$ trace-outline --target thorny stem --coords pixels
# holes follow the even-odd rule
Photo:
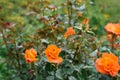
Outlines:
[[[86,50],[87,52],[87,47],[84,48],[85,53],[84,51],[84,57],[85,61],[84,63],[86,66],[87,62],[87,55]],[[83,36],[83,40],[84,42],[82,43],[85,43],[86,46],[87,42],[88,41],[84,40],[85,38],[86,33],[87,32],[83,31],[82,36]]]
[[[68,19],[69,17],[68,23],[69,28],[71,25],[72,13],[72,3],[68,0],[67,0],[68,6]]]
[[[78,46],[76,49],[75,55],[74,53],[73,61],[74,61],[76,56],[77,56],[79,48]]]
[[[56,44],[57,40],[56,36],[54,32],[56,31],[54,29],[51,25],[52,33]]]
[[[114,42],[115,44],[116,35],[114,34],[112,34],[112,42],[111,40],[112,51],[114,50]]]
[[[43,18],[44,16],[44,4],[43,0],[41,0],[41,4],[43,8],[42,12],[43,14]]]
[[[19,72],[18,73],[20,74],[18,74],[22,80],[21,71],[21,66],[20,62],[19,53],[17,47],[17,43],[14,37],[15,44],[15,48],[16,56],[16,60],[18,64],[18,68],[17,66]],[[16,36],[18,36],[17,33]]]
[[[34,78],[35,79],[37,75],[37,69],[34,63],[30,63],[30,70],[32,70],[32,78]]]
[[[58,64],[55,64],[54,76],[54,80],[56,80],[56,73],[58,66]]]
[[[15,42],[15,46],[16,56],[16,60],[17,60],[19,73],[21,73],[21,67],[20,63],[18,50],[16,45],[17,45]]]
[[[7,43],[6,37],[4,36],[4,32],[5,31],[1,30],[2,36],[2,38],[6,46],[7,51],[9,52],[9,49]]]
[[[4,34],[4,30],[0,29],[0,30],[2,34],[2,38],[6,46],[7,52],[9,53],[10,52],[7,42],[6,38]],[[12,62],[12,63],[17,70],[17,67],[13,61]],[[12,57],[12,55],[10,54],[11,59]]]

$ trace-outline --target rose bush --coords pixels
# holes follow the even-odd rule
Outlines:
[[[0,74],[0,80],[57,80],[119,80],[120,76],[119,69],[120,69],[119,64],[119,40],[120,42],[119,34],[120,30],[119,29],[120,25],[116,22],[108,22],[108,15],[101,14],[102,10],[100,9],[93,9],[99,6],[95,4],[98,2],[94,0],[88,1],[90,0],[64,0],[59,3],[54,0],[57,4],[53,4],[52,0],[28,0],[30,1],[24,0],[1,0],[0,3],[0,42],[0,53],[3,55],[0,58],[0,69],[1,67]],[[106,35],[105,33],[106,30]]]

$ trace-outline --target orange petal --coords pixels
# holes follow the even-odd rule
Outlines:
[[[120,35],[120,23],[117,24],[113,23],[109,23],[105,26],[105,30],[108,32],[118,35]]]
[[[54,63],[60,64],[63,60],[61,57],[59,57],[54,59],[48,58],[49,62]]]
[[[115,77],[118,73],[118,71],[113,71],[109,73],[112,77]]]
[[[106,52],[102,54],[102,58],[108,57],[112,59],[113,60],[117,61],[118,63],[118,57],[116,56],[112,53],[110,53],[110,54]]]
[[[36,56],[37,56],[37,51],[36,53],[35,49],[31,48],[30,50],[33,55]]]
[[[103,74],[107,74],[105,70],[103,68],[102,62],[102,58],[100,58],[96,60],[95,65],[97,71]]]
[[[27,58],[26,61],[28,63],[33,62],[37,62],[39,60],[36,58]]]

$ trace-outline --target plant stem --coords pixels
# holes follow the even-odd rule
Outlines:
[[[21,64],[20,63],[18,50],[16,45],[16,41],[15,43],[15,47],[16,55],[16,60],[17,60],[19,73],[21,73]]]
[[[56,76],[57,64],[55,64],[54,76],[54,80],[56,80]]]
[[[6,38],[4,34],[4,32],[5,31],[1,30],[2,36],[2,38],[6,46],[7,51],[9,52],[9,47],[8,47]]]
[[[73,61],[75,61],[75,57],[76,57],[78,53],[79,47],[77,46],[75,54],[74,53]]]
[[[44,2],[45,1],[41,0],[41,4],[43,9],[42,11],[43,15],[44,18]]]
[[[68,6],[68,19],[69,17],[68,23],[69,28],[71,25],[72,13],[72,3],[68,0],[67,0]]]
[[[114,34],[112,34],[112,42],[111,40],[112,52],[114,49],[114,44],[117,36]]]

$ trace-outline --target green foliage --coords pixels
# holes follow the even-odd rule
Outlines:
[[[97,72],[94,65],[95,65],[95,60],[100,57],[101,54],[97,54],[100,52],[109,51],[107,50],[112,51],[118,56],[120,55],[119,50],[113,49],[110,47],[106,37],[101,40],[100,36],[105,34],[104,27],[104,25],[108,22],[108,18],[107,18],[102,14],[101,13],[102,9],[97,9],[100,7],[99,6],[95,4],[98,3],[94,0],[85,0],[81,2],[77,0],[62,0],[59,4],[57,0],[50,0],[52,1],[46,0],[1,0],[0,3],[0,43],[0,70],[0,80],[55,80],[106,80],[119,79],[119,74],[115,77],[111,78],[110,76],[101,74]],[[63,63],[59,64],[50,63],[47,59],[44,52],[46,48],[49,44],[54,44],[63,49],[61,51],[59,56],[63,58]],[[34,48],[37,52],[37,56],[38,60],[36,63],[29,63],[25,62],[25,51],[30,48]],[[73,35],[68,36],[66,39],[64,35],[68,27],[72,27],[75,31],[75,34]],[[119,37],[117,41],[119,42]]]

